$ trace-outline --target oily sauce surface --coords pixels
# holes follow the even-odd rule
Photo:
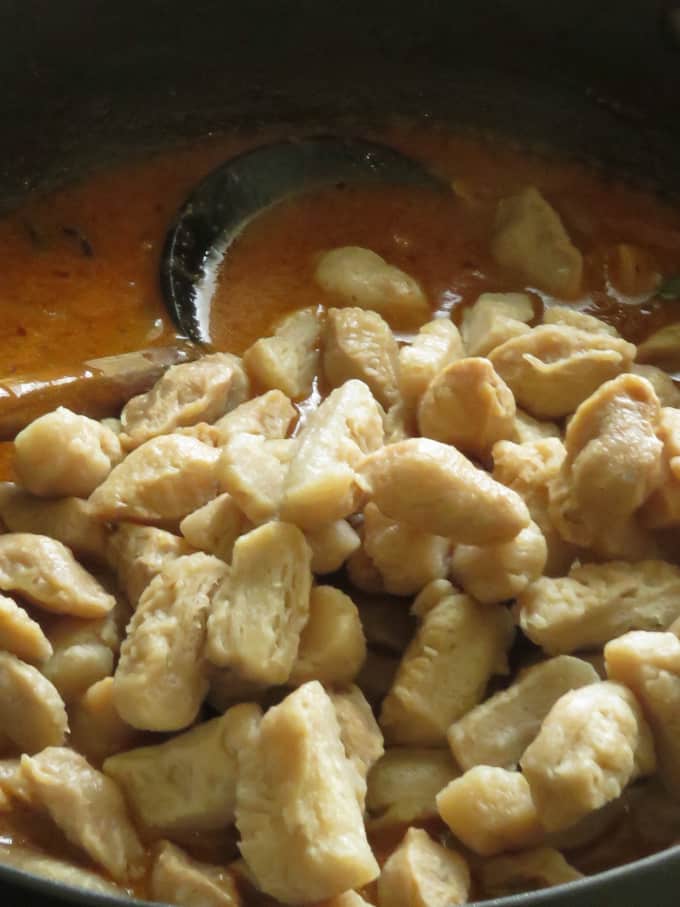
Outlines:
[[[455,193],[448,197],[421,190],[335,187],[282,203],[253,222],[233,246],[221,271],[211,319],[212,341],[217,348],[239,353],[268,331],[282,314],[300,307],[330,302],[314,284],[312,276],[318,254],[338,244],[367,246],[420,281],[435,311],[459,319],[461,308],[473,302],[482,291],[530,290],[538,308],[550,300],[492,261],[490,239],[498,199],[535,184],[560,213],[575,245],[583,252],[586,263],[584,293],[574,304],[615,324],[627,338],[637,342],[666,323],[680,321],[680,301],[659,301],[653,290],[659,279],[680,273],[680,213],[649,194],[613,182],[584,167],[533,156],[510,147],[427,127],[402,125],[367,134],[419,158],[450,181]],[[0,252],[3,264],[0,280],[0,388],[37,377],[60,378],[79,373],[85,360],[155,346],[173,346],[178,337],[163,307],[158,281],[158,266],[166,229],[194,183],[225,158],[273,135],[208,139],[202,144],[111,167],[44,197],[28,199],[23,206],[0,221]],[[0,843],[32,841],[58,855],[70,856],[70,851],[44,821],[21,812],[0,817]],[[640,273],[621,276],[621,244],[636,247]],[[11,444],[0,445],[0,478],[11,477]],[[212,857],[210,841],[186,843],[197,856]]]

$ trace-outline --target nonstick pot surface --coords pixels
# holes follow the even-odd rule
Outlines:
[[[6,207],[27,191],[61,182],[96,164],[222,129],[281,121],[300,126],[356,118],[363,123],[392,113],[421,116],[509,135],[530,146],[539,145],[600,162],[609,169],[669,193],[680,194],[680,26],[674,31],[680,0],[572,0],[568,3],[547,3],[543,0],[421,0],[414,2],[379,0],[247,0],[196,0],[192,4],[175,0],[60,0],[5,0],[0,18],[0,204]],[[484,902],[491,907],[676,907],[680,899],[680,847],[561,889]],[[119,903],[116,899],[78,892],[0,866],[0,894],[4,904],[25,903],[47,907],[68,901],[103,905]]]

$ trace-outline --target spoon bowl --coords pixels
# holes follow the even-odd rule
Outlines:
[[[161,285],[166,306],[182,333],[193,342],[210,344],[210,308],[220,266],[232,242],[254,217],[284,199],[308,190],[334,184],[383,184],[425,186],[440,191],[451,191],[450,185],[430,172],[420,163],[388,146],[363,140],[330,136],[322,136],[299,140],[283,141],[259,147],[226,161],[201,181],[184,203],[167,235],[161,263]]]

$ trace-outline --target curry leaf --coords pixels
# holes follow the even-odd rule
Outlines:
[[[680,275],[674,275],[665,279],[661,284],[657,292],[658,297],[665,300],[675,300],[680,299]]]

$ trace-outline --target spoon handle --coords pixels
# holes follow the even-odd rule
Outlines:
[[[148,390],[168,367],[197,357],[202,351],[189,343],[174,347],[158,347],[90,360],[65,375],[47,372],[23,379],[19,377],[9,381],[0,379],[0,441],[12,440],[18,432],[34,419],[60,406],[65,406],[76,412],[96,418],[118,415],[121,408],[130,397]]]

